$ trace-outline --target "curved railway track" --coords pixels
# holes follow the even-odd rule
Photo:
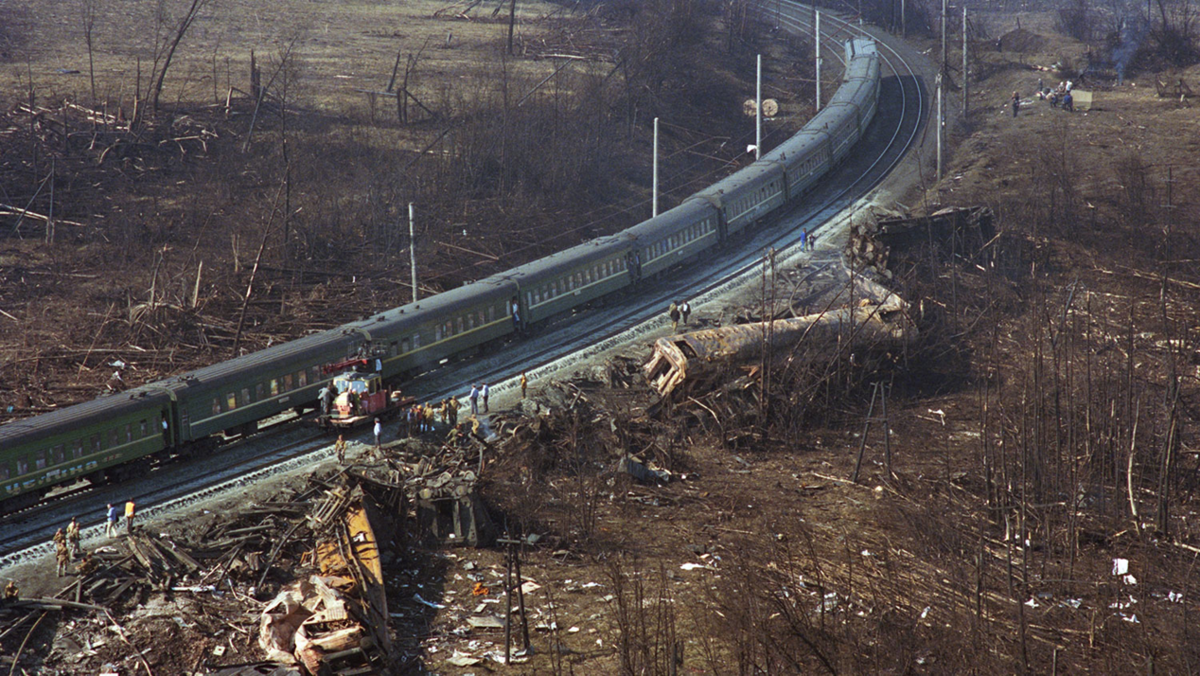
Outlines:
[[[514,386],[512,376],[528,370],[534,383],[562,368],[561,361],[576,363],[589,354],[661,333],[663,308],[674,298],[691,298],[695,306],[735,288],[758,263],[767,248],[783,251],[796,248],[802,227],[823,238],[833,226],[830,222],[881,183],[902,160],[919,137],[929,111],[920,70],[876,33],[884,68],[877,119],[850,157],[802,200],[751,233],[738,249],[721,251],[700,264],[674,272],[638,293],[606,301],[548,322],[529,336],[488,350],[488,355],[454,361],[410,380],[405,389],[422,400],[438,400],[446,396],[463,396],[462,383],[494,382],[493,394],[499,397]],[[102,536],[105,504],[136,500],[141,521],[254,482],[266,476],[319,462],[331,456],[328,439],[298,425],[281,425],[279,432],[260,434],[210,457],[169,466],[133,483],[85,490],[65,501],[41,505],[0,519],[0,569],[52,552],[49,538],[57,526],[76,516],[80,518],[85,543],[93,547]],[[782,29],[795,33],[812,34],[811,8],[786,0],[763,11],[777,18]],[[871,33],[831,14],[823,14],[822,32],[826,55],[840,62],[839,43],[846,38]],[[837,255],[810,252],[811,263],[817,267],[832,265]]]

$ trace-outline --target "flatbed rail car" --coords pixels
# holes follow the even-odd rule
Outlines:
[[[177,376],[0,427],[0,513],[37,501],[52,487],[84,477],[100,482],[138,474],[159,457],[182,455],[215,445],[220,438],[253,432],[263,420],[290,410],[316,409],[317,392],[332,380],[320,366],[365,353],[378,360],[384,383],[416,373],[604,297],[625,290],[676,265],[691,262],[771,216],[799,196],[850,152],[874,117],[878,105],[880,58],[871,39],[857,38],[844,43],[848,59],[842,84],[824,109],[799,132],[757,162],[685,200],[681,205],[623,232],[588,242],[514,269],[362,320]]]

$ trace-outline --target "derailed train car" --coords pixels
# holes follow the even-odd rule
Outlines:
[[[38,502],[52,487],[86,477],[96,483],[133,477],[164,456],[183,455],[215,446],[220,438],[251,433],[263,420],[287,411],[315,408],[317,392],[333,378],[321,366],[355,356],[367,356],[393,382],[485,344],[607,296],[624,291],[671,268],[693,262],[796,200],[848,154],[876,115],[881,64],[873,40],[859,38],[845,42],[846,66],[843,82],[826,107],[805,128],[750,166],[691,196],[679,206],[616,235],[602,237],[474,283],[346,325],[157,382],[0,427],[0,513]]]

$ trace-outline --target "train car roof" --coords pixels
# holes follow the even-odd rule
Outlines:
[[[398,327],[419,325],[430,319],[478,305],[482,301],[507,300],[516,293],[515,286],[502,274],[469,283],[453,289],[436,294],[425,299],[383,312],[351,325],[355,328],[361,330],[374,337],[376,333],[387,334],[395,332]]]
[[[695,196],[704,198],[716,204],[723,203],[726,194],[732,192],[754,187],[778,178],[782,175],[783,168],[778,162],[768,161],[764,158],[719,181],[703,191],[698,192]]]
[[[716,212],[711,204],[707,201],[690,197],[679,205],[648,220],[642,222],[623,232],[638,238],[644,238],[653,237],[660,233],[672,233],[679,227],[693,223],[707,215],[715,216]]]
[[[544,258],[523,265],[508,271],[507,276],[523,286],[546,277],[552,277],[592,261],[602,260],[628,250],[634,240],[626,231],[619,234],[600,237],[578,245]]]
[[[823,143],[827,137],[819,130],[804,129],[785,140],[761,158],[766,161],[782,162],[786,164],[790,161],[795,161],[797,154],[802,154],[806,151]]]
[[[159,385],[152,383],[118,393],[111,394],[50,412],[0,425],[0,449],[9,449],[20,443],[27,443],[61,434],[66,430],[77,431],[87,427],[143,410],[164,406],[171,400],[168,392]]]
[[[844,43],[845,55],[846,63],[858,56],[869,55],[878,55],[878,47],[875,39],[859,37],[848,40]]]
[[[188,388],[223,385],[231,381],[241,379],[246,372],[258,372],[275,368],[287,370],[299,361],[307,361],[340,347],[350,347],[358,337],[352,324],[313,334],[276,345],[167,379],[164,384],[169,386],[177,384]]]

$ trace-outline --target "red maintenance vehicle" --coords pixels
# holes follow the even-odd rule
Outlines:
[[[370,362],[365,358],[356,358],[323,366],[323,371],[326,375],[341,371],[333,378],[326,401],[323,405],[317,423],[323,427],[345,429],[371,421],[376,418],[388,418],[416,402],[414,397],[406,397],[399,391],[386,388],[379,373],[367,370]]]

